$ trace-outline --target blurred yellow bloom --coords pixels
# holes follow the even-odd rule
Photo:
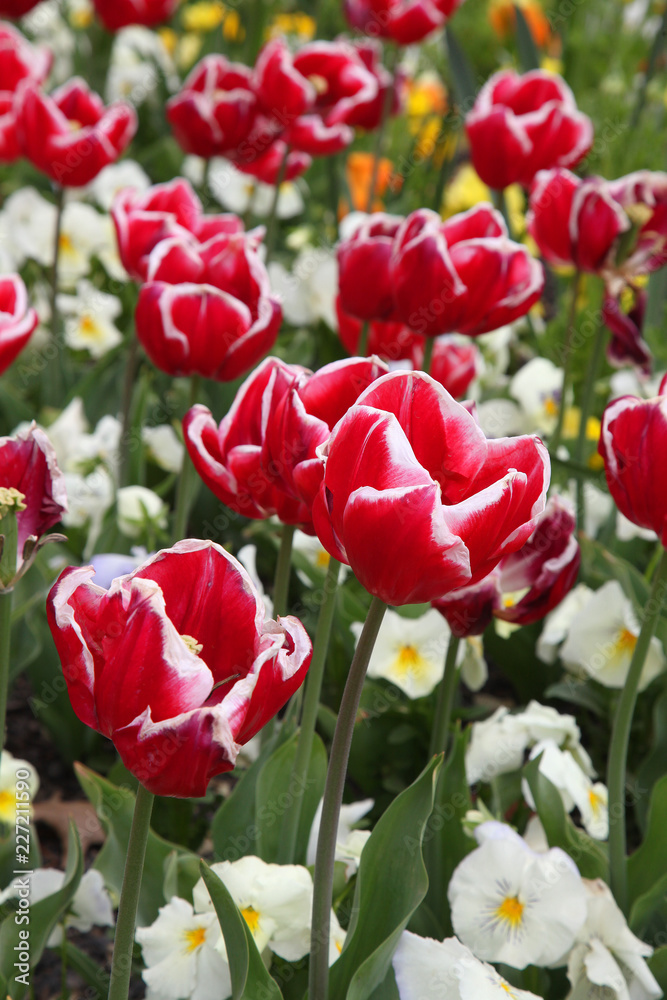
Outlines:
[[[581,415],[581,411],[579,407],[571,406],[566,408],[564,415],[563,426],[563,438],[567,440],[572,440],[578,438]],[[597,444],[601,431],[601,423],[599,419],[591,415],[587,420],[586,427],[586,439]],[[589,466],[595,469],[603,467],[604,463],[601,456],[596,453],[589,458]]]
[[[246,34],[245,29],[242,25],[238,12],[234,10],[227,13],[224,20],[222,29],[223,37],[229,41],[243,41]]]
[[[459,168],[446,188],[441,215],[446,218],[458,213],[466,211],[481,202],[492,202],[491,189],[480,179],[471,163],[466,163]],[[514,184],[505,189],[505,198],[512,232],[515,237],[521,236],[525,230],[525,197],[520,185]]]
[[[304,41],[309,41],[315,36],[316,28],[316,22],[311,16],[303,12],[297,12],[291,13],[279,13],[274,18],[266,33],[267,37],[272,38],[281,35],[293,35]]]
[[[540,60],[540,66],[542,70],[558,75],[562,75],[564,71],[564,65],[562,59],[549,56],[543,56]]]
[[[447,90],[437,74],[433,72],[424,72],[407,84],[406,110],[410,120],[409,125],[413,134],[419,130],[420,120],[432,115],[444,116],[448,107]]]
[[[163,27],[158,29],[157,33],[165,48],[170,56],[174,57],[178,46],[178,36],[173,29],[167,27]]]
[[[550,26],[539,0],[490,0],[489,12],[488,16],[494,31],[502,41],[516,31],[516,20],[515,3],[520,6],[535,43],[539,47],[544,47],[550,38]]]
[[[192,32],[187,32],[179,41],[175,55],[175,59],[177,66],[180,70],[188,70],[196,61],[202,48],[203,40],[201,34]]]
[[[210,32],[222,24],[225,14],[225,5],[219,0],[200,0],[183,8],[181,15],[181,21],[186,31],[191,32]]]
[[[68,18],[71,27],[78,30],[82,30],[86,29],[92,24],[94,17],[93,6],[86,0],[82,2],[78,2],[70,7]]]
[[[353,152],[347,158],[345,168],[346,178],[352,201],[352,209],[366,212],[370,193],[371,184],[375,173],[375,199],[371,207],[371,211],[380,211],[384,208],[381,198],[388,188],[397,189],[402,183],[402,176],[394,174],[393,165],[389,159],[381,158],[375,172],[374,165],[375,158],[372,153],[360,152]],[[348,214],[349,206],[342,205],[342,215]]]

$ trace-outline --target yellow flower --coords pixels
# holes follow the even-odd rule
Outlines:
[[[229,41],[243,41],[246,34],[244,27],[242,26],[238,12],[234,10],[227,13],[224,20],[222,30],[223,37]]]
[[[516,20],[515,3],[520,6],[535,43],[539,47],[544,47],[550,38],[550,29],[549,22],[538,0],[491,0],[489,10],[489,19],[493,29],[501,41],[516,31]]]
[[[72,28],[81,30],[85,30],[92,24],[94,17],[93,7],[87,0],[83,0],[83,2],[77,3],[70,8],[68,19]]]
[[[447,96],[447,90],[437,74],[430,72],[424,72],[407,84],[407,92],[406,107],[409,118],[414,119],[422,119],[431,115],[437,115],[441,117],[446,113],[448,105]],[[410,124],[412,131],[415,123]],[[417,129],[420,121],[416,121]]]
[[[190,4],[183,9],[181,15],[181,20],[186,32],[208,32],[218,27],[223,21],[225,14],[225,5],[219,0],[199,0],[197,2]]]
[[[316,34],[316,21],[306,13],[297,11],[293,13],[279,13],[274,18],[266,33],[267,37],[271,38],[282,35],[293,35],[304,41],[310,41]]]
[[[187,32],[179,41],[175,57],[176,64],[180,70],[187,70],[194,64],[198,57],[202,47],[203,42],[201,34],[191,32]]]
[[[159,28],[157,33],[165,48],[170,56],[174,57],[178,46],[178,36],[173,29],[166,27]]]
[[[561,59],[550,56],[543,56],[540,60],[540,66],[542,70],[558,75],[562,75],[564,71],[564,65]]]

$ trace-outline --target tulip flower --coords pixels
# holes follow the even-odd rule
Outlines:
[[[17,129],[17,104],[15,96],[20,84],[24,81],[31,81],[40,85],[48,75],[53,58],[51,51],[44,46],[32,46],[19,31],[8,25],[0,25],[0,162],[12,162],[20,156],[21,150]]]
[[[404,323],[392,321],[370,320],[368,327],[368,334],[366,346],[366,355],[374,354],[388,361],[413,360],[423,351],[424,338],[414,333]],[[339,339],[349,354],[356,355],[360,353],[363,322],[345,311],[340,294],[336,297],[336,314]]]
[[[35,7],[41,0],[0,0],[0,17],[6,18],[17,19],[22,17]]]
[[[367,591],[391,605],[431,601],[454,589],[485,577],[503,557],[517,550],[527,541],[544,506],[549,476],[549,459],[539,438],[528,436],[487,441],[471,414],[425,373],[395,372],[380,378],[359,396],[319,451],[324,463],[323,481],[312,507],[313,524],[323,546],[338,560],[349,564]]]
[[[611,402],[604,411],[598,449],[604,460],[607,485],[618,508],[625,517],[637,526],[655,531],[663,545],[667,547],[667,475],[664,464],[658,459],[664,451],[667,440],[667,377],[661,383],[659,395],[653,399],[643,400],[630,396],[623,396]]]
[[[469,211],[452,217],[443,223],[438,213],[425,209],[417,210],[407,217],[395,235],[389,272],[389,287],[393,289],[396,316],[416,332],[430,336],[454,331],[471,336],[494,330],[525,315],[541,296],[544,284],[543,268],[523,246],[510,240],[501,214],[486,204],[480,204]]]
[[[560,167],[575,167],[583,158],[594,143],[592,120],[577,110],[574,95],[561,77],[537,69],[519,76],[514,70],[503,70],[493,75],[479,93],[472,110],[466,118],[466,126],[474,168],[481,179],[491,188],[502,189],[516,182],[528,187],[539,170]]]
[[[623,308],[622,295],[615,297],[607,292],[602,304],[602,319],[613,335],[607,349],[607,360],[615,367],[633,366],[643,375],[647,376],[651,374],[652,362],[652,354],[642,335],[647,299],[647,293],[641,289],[631,289],[634,301],[627,313]]]
[[[152,27],[170,18],[178,5],[179,0],[93,0],[93,5],[98,16],[107,30],[113,32],[130,25],[142,25],[148,27]]]
[[[576,519],[569,503],[556,496],[550,500],[544,512],[539,518],[532,534],[522,548],[504,558],[488,576],[474,585],[452,592],[432,603],[444,615],[454,634],[463,637],[482,634],[493,617],[518,625],[526,625],[542,619],[559,604],[575,583],[581,559],[580,549],[575,537]]]
[[[339,283],[340,306],[343,311],[359,319],[369,321],[376,320],[387,321],[397,319],[393,293],[393,281],[390,265],[394,241],[403,221],[401,217],[380,213],[373,213],[365,217],[349,239],[342,240],[338,247]],[[369,283],[368,276],[371,272],[374,280]]]
[[[135,572],[115,579],[108,591],[91,582],[93,567],[70,567],[62,573],[48,597],[48,618],[74,710],[82,722],[111,739],[126,766],[151,793],[181,797],[203,796],[211,777],[233,768],[239,749],[269,721],[302,683],[310,661],[311,643],[301,623],[292,616],[264,623],[264,606],[244,568],[220,546],[210,541],[186,540],[151,557]]]
[[[444,26],[446,22],[461,5],[464,0],[345,0],[343,9],[348,23],[353,27],[370,36],[391,39],[400,45],[410,45],[423,40],[435,30]]]
[[[91,91],[82,78],[73,78],[49,96],[41,92],[36,84],[31,83],[22,88],[18,125],[23,152],[34,165],[62,187],[81,187],[91,182],[103,168],[116,160],[127,147],[137,128],[137,118],[134,109],[126,103],[118,102],[106,107],[99,96]]]
[[[0,276],[0,374],[7,369],[27,343],[38,323],[38,318],[34,309],[29,307],[27,291],[21,278],[17,275]]]

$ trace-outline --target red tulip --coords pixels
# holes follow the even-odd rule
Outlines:
[[[372,37],[389,38],[401,45],[409,45],[421,41],[435,30],[442,27],[464,0],[344,0],[343,8],[346,18],[351,26]]]
[[[0,162],[12,162],[20,156],[21,148],[17,129],[18,105],[15,96],[20,84],[27,80],[40,85],[48,75],[52,61],[52,53],[44,46],[32,46],[18,30],[7,24],[0,24]]]
[[[203,58],[190,73],[179,92],[167,102],[167,118],[178,142],[185,151],[205,158],[232,154],[248,139],[254,126],[259,107],[253,83],[252,71],[242,64],[232,63],[221,55],[211,54]]]
[[[220,546],[209,541],[185,540],[153,556],[131,574],[114,579],[108,591],[91,582],[94,567],[70,567],[63,572],[48,596],[48,617],[75,713],[84,723],[112,740],[125,765],[147,789],[156,794],[183,797],[204,796],[210,778],[233,768],[240,746],[248,742],[280,709],[304,680],[313,650],[300,620],[290,616],[265,623],[263,601],[243,567]]]
[[[30,83],[22,89],[19,116],[19,132],[23,151],[35,166],[63,187],[80,187],[90,183],[104,167],[115,161],[127,147],[137,128],[137,115],[130,105],[120,102],[105,107],[100,97],[91,91],[82,79],[74,78],[47,97],[35,84]]]
[[[439,383],[457,400],[464,398],[480,367],[480,352],[475,343],[469,340],[462,341],[452,335],[444,335],[435,339],[429,373]],[[414,367],[420,369],[423,358],[423,352]]]
[[[35,7],[41,0],[0,0],[0,17],[6,17],[12,19],[17,19],[22,17]]]
[[[64,477],[57,465],[55,452],[45,433],[33,423],[28,430],[13,437],[0,437],[0,535],[2,531],[3,507],[8,500],[19,501],[10,503],[16,513],[17,529],[17,575],[22,575],[30,564],[43,535],[61,519],[62,514],[67,511],[67,499]],[[0,586],[12,586],[13,580],[0,580]]]
[[[312,508],[313,524],[322,544],[332,556],[350,565],[368,592],[393,605],[431,601],[454,589],[484,578],[503,557],[521,547],[533,531],[535,520],[543,510],[549,478],[549,456],[537,436],[487,440],[471,414],[425,373],[395,372],[380,378],[364,391],[339,422],[320,452],[324,465],[324,478]]]
[[[642,331],[647,301],[647,294],[644,290],[634,289],[634,303],[627,313],[622,309],[621,296],[615,297],[607,292],[603,301],[602,312],[603,321],[613,334],[607,348],[607,358],[610,364],[616,367],[634,366],[642,375],[650,375],[652,366],[652,354],[642,335]]]
[[[380,43],[373,39],[364,39],[353,42],[354,46],[363,63],[376,79],[378,87],[376,96],[372,101],[357,102],[354,112],[347,119],[349,124],[368,130],[373,130],[379,127],[384,116],[388,88],[393,87],[389,107],[389,115],[394,116],[400,113],[404,105],[405,71],[399,66],[393,75],[384,66],[381,61],[382,51]]]
[[[92,0],[97,14],[107,31],[115,32],[128,25],[140,25],[152,27],[171,18],[180,0]]]
[[[480,178],[492,188],[501,189],[515,182],[528,187],[539,170],[557,167],[573,167],[583,159],[593,144],[593,128],[590,118],[578,111],[572,91],[561,78],[541,70],[534,70],[521,75],[512,70],[503,70],[493,75],[480,92],[471,111],[465,120],[473,164]]]
[[[658,397],[646,400],[625,396],[612,401],[605,409],[598,449],[604,460],[607,483],[612,496],[620,512],[637,526],[655,531],[663,546],[667,546],[667,466],[663,460],[667,443],[667,379],[663,379]]]
[[[339,295],[341,307],[346,313],[363,320],[380,320],[385,321],[397,319],[393,291],[393,281],[390,266],[394,241],[403,221],[401,217],[380,213],[368,214],[349,239],[340,242],[337,252],[339,271]]]
[[[187,244],[195,244],[217,234],[235,234],[243,231],[243,223],[237,216],[230,214],[205,216],[200,201],[188,181],[181,178],[176,178],[168,183],[154,185],[146,192],[140,193],[130,187],[120,191],[114,199],[111,211],[116,230],[120,257],[125,268],[136,281],[145,281],[148,276],[148,258],[155,245],[168,238],[177,238]]]
[[[349,126],[363,126],[366,121],[375,117],[374,109],[379,95],[379,78],[367,66],[357,47],[343,40],[333,41],[316,41],[304,46],[294,58],[294,68],[307,79],[316,82],[316,98],[313,109],[329,125],[344,123]]]
[[[538,518],[534,531],[526,543],[517,551],[503,558],[494,570],[479,583],[451,592],[433,603],[447,620],[453,633],[460,637],[482,634],[493,617],[519,625],[528,625],[542,619],[559,604],[575,583],[580,565],[581,553],[575,537],[576,520],[570,503],[555,496],[549,502],[543,514]]]
[[[314,106],[317,95],[317,91],[310,79],[295,68],[295,62],[283,38],[275,38],[264,45],[257,58],[254,71],[253,84],[262,112],[274,121],[278,130],[283,130],[291,126],[298,117],[311,110]]]
[[[21,278],[16,274],[0,276],[0,374],[7,369],[27,343],[38,322],[38,317],[34,309],[29,307],[27,291]]]
[[[241,144],[232,157],[234,164],[241,172],[249,174],[261,182],[273,186],[280,181],[292,181],[305,172],[311,164],[311,156],[301,151],[288,149],[287,143],[281,139],[273,140],[267,149],[266,141],[258,139],[255,143],[249,140]],[[286,157],[286,166],[283,165]]]
[[[421,209],[407,217],[396,236],[391,259],[390,276],[397,316],[414,331],[430,336],[454,331],[471,336],[494,330],[526,314],[542,293],[544,282],[543,267],[529,253],[525,247],[510,240],[502,216],[489,205],[481,204],[467,212],[452,217],[445,222],[433,211]]]
[[[372,320],[369,324],[366,356],[375,355],[387,361],[398,361],[408,359],[416,365],[416,358],[423,349],[424,338],[414,333],[401,322]],[[344,311],[339,294],[336,300],[336,309],[338,325],[338,334],[343,345],[350,355],[358,356],[360,352],[360,341],[363,322]]]
[[[629,247],[621,246],[615,262],[617,270],[625,276],[647,274],[659,269],[667,263],[667,173],[641,170],[608,183],[612,198],[621,206],[629,220],[632,237]]]

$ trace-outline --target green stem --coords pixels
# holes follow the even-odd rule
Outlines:
[[[267,266],[273,255],[274,250],[277,237],[278,225],[278,205],[280,194],[280,190],[286,176],[290,151],[289,145],[286,145],[282,161],[276,179],[275,187],[270,212],[267,221],[266,236],[265,240],[266,252],[264,262]]]
[[[368,193],[366,212],[371,214],[376,191],[385,133],[394,97],[395,80],[394,71],[397,58],[397,49],[387,49],[386,67],[392,75],[392,79],[385,93],[383,102],[380,122],[376,136],[376,141],[373,156],[373,162],[372,173]]]
[[[150,830],[150,819],[155,796],[140,784],[138,788],[128,846],[115,935],[108,1000],[127,1000],[130,982],[136,918],[147,842]]]
[[[364,320],[361,326],[357,348],[357,354],[359,357],[363,357],[367,356],[370,331],[370,321]]]
[[[556,427],[550,442],[550,450],[555,453],[558,449],[562,438],[567,393],[571,368],[572,341],[576,316],[576,307],[580,289],[582,273],[577,269],[572,285],[570,306],[568,316],[565,340],[563,347],[563,376],[560,402]]]
[[[633,133],[640,119],[645,104],[649,84],[654,74],[660,54],[665,45],[665,37],[667,33],[667,9],[665,9],[660,27],[655,36],[651,50],[647,67],[630,120],[628,128],[629,134]],[[627,150],[634,148],[633,142],[627,142]]]
[[[176,508],[174,520],[173,539],[174,544],[186,536],[189,513],[198,487],[198,479],[192,462],[186,449],[184,453],[183,464],[177,487]],[[199,376],[193,375],[190,382],[189,409],[195,404],[197,398],[199,386]]]
[[[424,352],[422,364],[422,371],[429,374],[431,365],[435,341],[435,337],[427,336],[425,339]]]
[[[10,650],[12,603],[12,589],[0,590],[0,755],[4,747],[6,715],[9,682],[10,664]]]
[[[456,662],[460,642],[460,638],[451,633],[446,654],[443,677],[438,689],[438,695],[430,746],[430,757],[447,749],[451,713],[459,676],[459,671]]]
[[[275,573],[273,599],[275,617],[286,615],[288,604],[288,596],[290,577],[292,545],[296,526],[284,524],[282,532],[280,548],[278,554]]]
[[[138,364],[138,339],[133,330],[130,335],[130,340],[123,383],[122,406],[122,433],[120,446],[121,450],[119,474],[120,486],[128,485],[128,471],[130,452],[129,448],[130,442],[130,424],[133,393]]]
[[[56,214],[53,251],[53,262],[51,267],[50,284],[51,334],[54,342],[58,349],[58,356],[55,363],[47,365],[45,369],[46,377],[44,386],[46,390],[45,401],[49,403],[60,404],[62,399],[63,391],[63,356],[64,344],[61,332],[61,324],[57,301],[58,293],[58,275],[62,221],[65,198],[65,188],[55,185],[55,200]]]
[[[610,885],[619,908],[628,916],[628,900],[626,854],[626,805],[625,800],[627,755],[631,727],[640,679],[646,656],[663,606],[667,584],[667,552],[663,552],[660,563],[654,577],[650,595],[644,609],[642,627],[636,643],[626,681],[620,693],[612,729],[608,761],[609,845]]]
[[[315,866],[308,1000],[328,1000],[328,956],[336,839],[347,767],[357,712],[368,664],[386,608],[386,604],[374,596],[355,653],[343,694],[332,743],[323,803]]]
[[[509,212],[505,196],[505,189],[492,189],[491,192],[492,202],[497,211],[501,213],[507,227],[508,234],[510,239],[514,239]]]
[[[330,558],[324,585],[323,599],[319,614],[312,659],[306,680],[303,712],[290,785],[299,789],[305,788],[311,754],[326,660],[335,608],[340,564],[337,560]],[[303,796],[297,795],[291,809],[286,812],[283,820],[279,863],[293,864]]]
[[[575,447],[574,460],[575,464],[585,465],[585,454],[586,436],[588,420],[592,410],[595,391],[595,385],[603,356],[606,339],[606,331],[599,314],[597,328],[591,357],[588,366],[581,405],[579,430]],[[582,478],[577,479],[577,517],[579,529],[583,529],[585,522],[585,497],[584,482]]]
[[[442,214],[443,200],[445,188],[451,173],[458,146],[458,132],[455,133],[457,143],[450,156],[445,155],[445,151],[443,148],[443,158],[440,166],[436,183],[433,205],[433,210],[440,215]],[[448,122],[447,118],[443,119],[441,136],[445,133]]]

